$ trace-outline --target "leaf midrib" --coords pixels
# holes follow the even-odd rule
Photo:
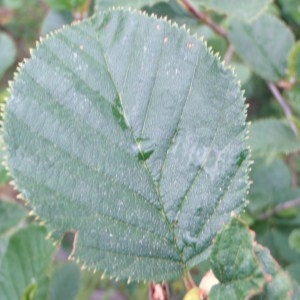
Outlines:
[[[173,230],[173,226],[169,219],[168,219],[166,214],[161,196],[159,192],[159,188],[155,182],[147,165],[145,161],[141,164],[145,169],[151,182],[161,208],[160,212],[162,213],[163,220],[170,232],[173,237],[174,247],[180,258],[182,271],[183,273],[186,268],[186,265],[183,258],[183,251],[180,250],[178,245],[177,244],[177,240],[175,235],[175,231]],[[126,119],[127,124],[130,124],[126,115],[122,101],[122,97],[119,92],[115,81],[113,78],[112,73],[110,70],[108,62],[101,42],[98,35],[96,33],[97,41],[101,50],[101,53],[105,62],[107,69],[108,73],[115,88],[116,92],[119,96],[120,101],[124,115],[123,114],[125,121]],[[129,126],[129,130],[134,141],[138,149],[139,149],[139,144],[136,137],[135,136],[131,126]],[[154,89],[155,83],[153,87],[152,89]]]

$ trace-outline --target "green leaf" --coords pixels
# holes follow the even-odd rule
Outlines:
[[[19,205],[13,204],[0,200],[0,236],[1,236],[14,227],[15,227],[19,224],[21,220],[25,218],[25,212],[24,208]]]
[[[289,236],[288,242],[289,240],[289,245],[291,248],[292,249],[298,252],[299,254],[300,252],[300,229],[294,229]]]
[[[281,154],[286,154],[300,150],[300,141],[295,135],[286,122],[276,119],[271,118],[269,119],[263,119],[253,122],[250,127],[250,135],[249,144],[254,155],[265,156],[269,156]]]
[[[23,4],[23,0],[3,0],[3,6],[7,8],[13,9],[17,9],[21,8],[24,3]]]
[[[300,261],[296,263],[290,264],[286,269],[292,278],[295,279],[300,285]]]
[[[282,12],[284,17],[288,19],[291,19],[299,25],[300,25],[300,5],[299,1],[291,0],[278,0],[279,3],[281,7]]]
[[[275,219],[271,219],[273,221],[257,223],[253,228],[257,235],[257,239],[259,243],[270,249],[271,253],[276,259],[280,264],[295,263],[299,261],[300,255],[289,247],[288,238],[290,234],[294,227],[286,226],[282,226],[275,224],[277,223]]]
[[[71,13],[63,11],[64,12],[55,11],[57,10],[50,9],[47,13],[42,24],[41,31],[41,35],[43,36],[62,27],[64,26],[62,25],[70,24],[72,20],[72,16]]]
[[[4,137],[8,151],[8,164],[20,190],[57,238],[66,230],[77,230],[77,235],[74,256],[91,268],[122,278],[163,280],[178,276],[207,257],[213,239],[224,223],[228,222],[232,211],[239,213],[243,208],[247,184],[245,179],[248,166],[248,154],[244,141],[246,129],[243,98],[231,72],[223,67],[216,57],[212,56],[201,41],[165,21],[128,11],[116,10],[97,15],[83,23],[64,29],[43,42],[24,65],[12,87],[11,96],[6,106],[4,125]]]
[[[300,299],[300,284],[293,280],[292,283],[293,281],[293,293],[292,300],[296,300]]]
[[[109,9],[107,8],[118,7],[133,8],[140,9],[145,6],[151,6],[161,2],[168,2],[168,0],[129,0],[125,1],[121,0],[95,0],[95,11],[97,12],[105,10]]]
[[[279,203],[289,199],[285,198],[286,196],[286,192],[290,190],[291,182],[291,176],[290,171],[286,164],[280,158],[276,157],[270,158],[255,158],[252,167],[250,174],[250,178],[253,183],[251,184],[249,196],[250,203],[247,208],[253,215],[257,215],[261,211],[269,206],[274,206]]]
[[[283,271],[278,264],[272,257],[269,250],[259,245],[255,245],[254,250],[255,248],[255,254],[259,261],[264,273],[267,274],[268,281],[264,288],[264,292],[250,299],[257,300],[279,300],[286,299],[284,300],[292,299],[292,289],[293,289],[291,280],[288,275],[288,274]]]
[[[15,45],[11,37],[7,34],[3,32],[0,32],[0,80],[8,68],[12,66],[15,61],[16,57],[16,50]]]
[[[297,127],[299,127],[300,105],[300,82],[296,82],[292,87],[293,88],[284,91],[284,95],[287,99],[294,113],[296,113],[298,118],[292,121],[294,121],[296,120],[295,124],[296,122]]]
[[[184,25],[191,29],[192,32],[197,32],[197,31],[201,26],[198,20],[181,5],[178,1],[174,0],[170,0],[170,1],[163,2],[159,2],[151,6],[148,5],[143,7],[143,11],[150,15],[154,14],[158,17],[167,17],[168,20],[172,20],[172,22],[176,22],[179,26],[184,26]]]
[[[283,78],[285,74],[287,56],[294,42],[294,39],[291,31],[287,26],[274,16],[262,14],[251,23],[245,21],[234,19],[230,21],[228,35],[230,41],[233,45],[238,54],[258,75],[267,80],[276,82]]]
[[[250,80],[251,74],[251,72],[249,68],[244,64],[238,62],[232,61],[234,62],[230,62],[230,64],[234,69],[237,76],[237,78],[240,82],[242,86],[243,85],[249,80]],[[214,50],[214,47],[213,48]]]
[[[75,10],[84,4],[86,0],[45,0],[45,1],[52,9],[60,11],[70,11]]]
[[[264,275],[256,258],[253,249],[253,236],[245,226],[234,218],[229,225],[225,227],[217,237],[214,244],[211,255],[211,263],[213,272],[220,282],[220,284],[214,285],[209,295],[209,300],[226,299],[249,299],[249,297],[261,292],[265,282]]]
[[[1,136],[0,139],[0,185],[2,185],[8,182],[9,181],[9,177],[7,173],[7,171],[3,164],[4,162],[4,155],[5,151],[3,149],[3,140]]]
[[[252,1],[244,0],[225,0],[227,1],[221,0],[191,0],[190,2],[194,4],[195,6],[200,8],[204,5],[206,8],[214,10],[219,13],[234,16],[243,19],[248,19],[253,18],[262,11],[267,8],[267,7],[271,0],[250,0]]]
[[[52,280],[50,286],[50,293],[49,300],[63,300],[67,299],[70,300],[74,300],[79,290],[80,282],[80,271],[79,267],[75,264],[71,263],[67,263],[62,265],[55,269],[52,275]]]
[[[298,41],[298,42],[294,44],[288,56],[288,69],[287,71],[288,75],[294,78],[294,80],[296,80],[300,82],[300,41]]]
[[[32,225],[20,230],[12,236],[7,247],[7,250],[1,262],[0,271],[0,282],[1,300],[22,299],[28,299],[43,300],[48,298],[46,296],[48,287],[47,270],[52,259],[53,247],[50,242],[45,240],[46,229],[38,226]]]

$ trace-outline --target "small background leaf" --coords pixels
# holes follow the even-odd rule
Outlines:
[[[95,11],[102,11],[112,7],[124,7],[129,8],[127,7],[140,9],[145,6],[151,6],[158,3],[164,2],[168,2],[168,0],[130,0],[126,1],[120,0],[95,0]]]
[[[59,11],[69,11],[76,10],[76,9],[84,4],[86,0],[45,0],[45,1],[51,8],[56,10]]]
[[[221,0],[191,0],[191,2],[197,7],[205,6],[206,8],[214,10],[220,13],[225,14],[243,19],[251,19],[264,10],[268,5],[272,1],[268,0],[253,0],[249,1],[245,0],[225,0],[227,1]]]
[[[255,256],[253,249],[253,237],[245,226],[235,219],[233,219],[230,225],[226,226],[217,237],[211,254],[211,261],[212,269],[215,275],[219,280],[221,284],[214,285],[209,295],[209,300],[224,299],[247,299],[261,291],[265,282],[264,275]]]
[[[283,24],[280,20],[273,16],[265,14],[261,14],[257,19],[250,23],[241,20],[233,19],[230,21],[228,35],[230,41],[233,45],[239,56],[247,62],[254,72],[263,78],[270,81],[279,81],[283,76],[284,78],[288,54],[294,42],[294,39],[292,33],[288,27]]]
[[[49,33],[62,27],[63,25],[70,24],[72,20],[72,16],[70,12],[61,12],[51,9],[47,12],[47,14],[42,24],[41,31],[41,35],[43,36]]]
[[[253,121],[250,127],[249,144],[254,155],[259,156],[272,156],[280,154],[286,154],[300,150],[300,141],[295,135],[286,122],[275,118],[269,119],[262,119],[257,121]]]
[[[46,229],[39,226],[31,225],[18,231],[10,238],[6,252],[1,262],[0,271],[0,283],[1,299],[6,300],[19,299],[23,296],[27,298],[34,293],[34,299],[39,300],[43,300],[47,298],[49,280],[47,276],[48,269],[50,264],[53,251],[53,247],[50,241],[45,240]]]
[[[300,229],[294,229],[289,236],[289,239],[288,239],[290,247],[299,253],[300,253]]]
[[[300,25],[300,5],[299,1],[291,0],[278,0],[279,3],[281,7],[283,15],[286,18],[288,18],[295,22],[296,24]]]
[[[74,263],[64,263],[56,268],[52,274],[52,278],[50,286],[50,291],[49,300],[74,300],[79,290],[80,282],[80,270],[78,266]]]
[[[290,171],[287,166],[282,159],[277,157],[271,158],[260,158],[254,158],[254,164],[252,165],[252,169],[250,173],[250,178],[252,182],[250,189],[249,198],[250,202],[247,208],[253,215],[255,215],[268,207],[272,207],[279,203],[292,199],[299,194],[299,190],[295,190],[296,194],[288,195],[290,190],[291,182],[291,176]]]
[[[269,282],[265,285],[263,293],[250,299],[257,300],[268,300],[266,299],[275,300],[279,300],[286,299],[284,300],[292,299],[292,282],[287,273],[282,270],[278,264],[272,257],[269,250],[259,245],[254,245],[255,254],[258,259],[261,266],[262,266],[263,272],[269,276]]]
[[[296,81],[300,82],[300,41],[296,42],[298,43],[295,43],[290,52],[288,56],[288,68],[287,72],[289,76],[293,77]]]
[[[4,234],[9,230],[10,230],[14,227],[17,226],[20,221],[25,218],[25,210],[19,205],[12,204],[4,201],[0,200],[0,236]]]
[[[3,32],[0,32],[0,80],[8,68],[12,66],[15,61],[16,57],[16,50],[15,45],[13,41],[9,35]]]

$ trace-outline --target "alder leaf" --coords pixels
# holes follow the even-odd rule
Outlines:
[[[72,300],[76,299],[76,296],[79,290],[80,282],[80,269],[76,264],[72,263],[65,263],[56,268],[53,273],[51,282],[49,290],[50,290],[49,295],[49,300]]]
[[[263,14],[256,18],[253,22],[249,23],[243,20],[232,19],[229,25],[228,37],[238,54],[258,75],[267,80],[277,82],[284,77],[287,61],[288,54],[294,42],[294,38],[290,29],[281,21],[275,17],[267,14]]]
[[[4,234],[13,232],[13,230],[18,224],[21,220],[25,218],[25,210],[22,206],[14,204],[9,203],[2,200],[0,200],[0,237]],[[8,233],[9,230],[10,232]]]
[[[19,189],[38,215],[44,220],[56,239],[66,230],[75,230],[77,234],[73,257],[95,270],[104,271],[107,275],[138,280],[162,280],[179,276],[208,256],[212,240],[223,225],[228,222],[232,211],[239,213],[244,207],[247,188],[248,152],[244,141],[246,132],[244,100],[230,70],[226,69],[207,49],[203,42],[163,20],[123,10],[115,10],[100,14],[82,23],[63,29],[41,43],[21,69],[11,89],[11,95],[5,109],[4,125],[4,138],[8,153],[8,165]]]
[[[4,74],[14,63],[16,59],[16,55],[17,53],[15,45],[13,39],[6,33],[0,31],[0,80]]]
[[[288,56],[288,68],[287,72],[289,76],[290,76],[295,80],[299,82],[300,80],[300,41],[297,41],[293,46]]]
[[[201,6],[205,6],[206,8],[214,10],[219,13],[237,17],[243,19],[251,19],[261,12],[266,9],[270,2],[270,0],[250,0],[252,1],[244,0],[225,0],[227,1],[221,0],[190,0],[195,6],[201,8]]]
[[[246,227],[237,220],[233,219],[230,224],[223,229],[217,237],[211,254],[211,258],[212,270],[220,282],[220,284],[214,285],[209,295],[209,300],[228,299],[247,299],[261,292],[265,283],[265,277],[256,257],[253,249],[254,237]]]
[[[151,6],[161,2],[168,2],[168,0],[130,0],[126,1],[120,0],[95,0],[95,10],[96,12],[105,10],[109,8],[116,7],[122,7],[140,9],[145,6]]]
[[[18,230],[9,240],[6,252],[1,262],[0,269],[0,282],[1,300],[22,299],[34,299],[38,300],[47,299],[48,288],[49,280],[47,274],[48,269],[51,262],[52,256],[54,249],[50,241],[46,241],[45,238],[46,230],[42,227],[34,225]]]
[[[300,150],[300,142],[286,122],[278,119],[270,118],[268,119],[264,119],[258,120],[253,122],[250,127],[249,144],[254,155],[265,156],[270,156],[280,154],[286,154]]]
[[[287,273],[283,271],[276,261],[273,258],[270,253],[269,249],[265,248],[258,244],[257,243],[254,247],[255,254],[261,266],[263,271],[266,275],[267,281],[266,285],[264,286],[264,290],[261,294],[256,296],[250,299],[257,300],[277,300],[286,299],[284,300],[292,299],[292,282],[290,278]]]

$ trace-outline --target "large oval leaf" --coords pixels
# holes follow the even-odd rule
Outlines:
[[[135,279],[167,279],[177,276],[206,257],[213,238],[233,211],[239,212],[243,206],[246,189],[247,151],[244,143],[245,129],[245,109],[241,93],[230,71],[225,69],[201,41],[165,21],[126,11],[118,10],[101,14],[81,24],[66,28],[42,43],[22,68],[12,88],[12,93],[6,108],[4,127],[4,136],[8,151],[8,164],[20,190],[57,236],[67,229],[77,230],[76,249],[73,255],[92,268],[103,270],[109,275]]]

